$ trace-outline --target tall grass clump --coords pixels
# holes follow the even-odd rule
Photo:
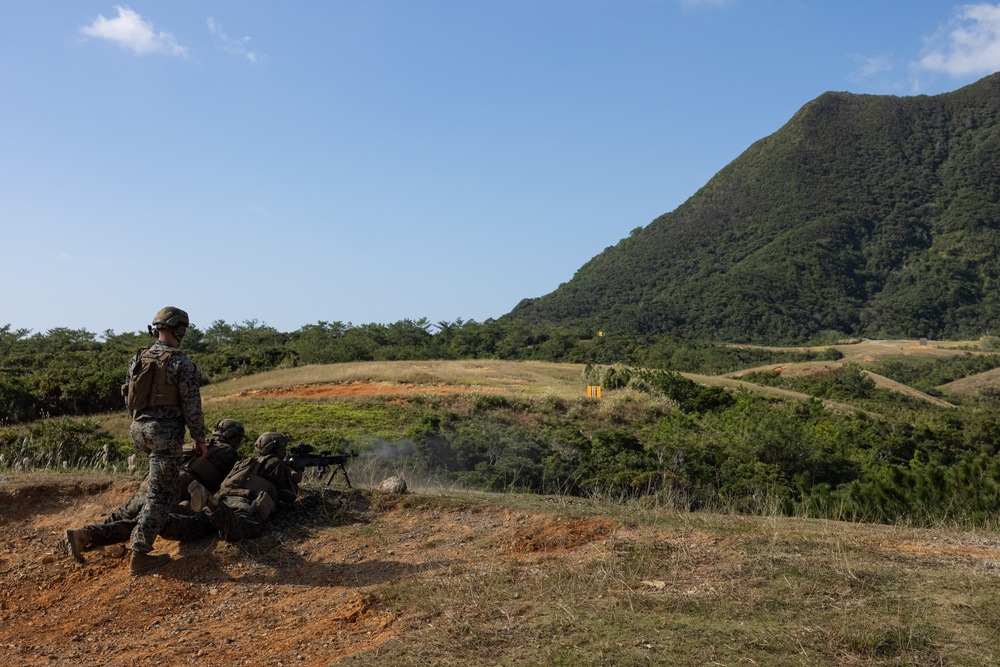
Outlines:
[[[36,421],[23,426],[0,430],[0,467],[21,471],[48,469],[86,468],[113,471],[126,471],[137,466],[134,449],[131,442],[115,438],[95,420],[63,417]]]

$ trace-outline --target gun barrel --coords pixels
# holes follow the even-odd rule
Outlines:
[[[345,465],[349,459],[357,456],[356,452],[344,455],[334,455],[326,453],[312,453],[312,447],[304,444],[292,449],[292,457],[286,460],[286,464],[293,469],[301,472],[308,468],[318,468],[321,480],[328,468],[333,468],[325,483],[329,485],[336,476],[338,470],[343,472],[348,488],[352,487]]]

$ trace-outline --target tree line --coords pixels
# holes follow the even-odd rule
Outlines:
[[[745,391],[731,392],[694,383],[677,371],[715,374],[774,363],[839,358],[839,351],[775,351],[657,337],[646,338],[499,321],[438,323],[406,320],[389,325],[318,323],[287,333],[254,321],[189,330],[183,346],[196,361],[206,383],[298,364],[385,360],[486,358],[577,362],[585,364],[580,383],[630,391],[604,401],[475,395],[417,399],[405,406],[379,402],[279,406],[263,418],[256,407],[232,407],[228,415],[256,428],[278,429],[322,447],[358,449],[374,463],[393,450],[384,465],[405,465],[432,478],[484,489],[654,499],[682,508],[727,508],[748,512],[775,512],[841,519],[930,523],[947,521],[990,527],[1000,500],[1000,400],[988,391],[952,410],[878,387],[858,364],[833,365],[822,373],[794,378],[764,371],[742,375],[744,380],[801,391],[817,398],[810,401],[785,401]],[[118,392],[128,357],[152,340],[142,333],[96,335],[82,330],[57,329],[39,334],[0,326],[0,407],[7,428],[0,430],[0,466],[123,465],[128,446],[107,432],[93,414],[123,408]],[[1000,355],[964,355],[943,359],[881,362],[882,371],[904,381],[919,376],[944,381],[1000,365]],[[820,399],[856,406],[852,414],[826,410]],[[337,423],[337,428],[302,427],[304,413],[309,424]]]
[[[668,335],[652,336],[599,332],[581,327],[539,325],[503,320],[437,322],[422,319],[357,325],[336,321],[320,321],[287,333],[253,319],[234,324],[219,320],[203,330],[191,326],[181,347],[195,362],[205,384],[274,369],[305,365],[364,361],[488,359],[549,361],[606,365],[619,364],[698,373],[715,374],[760,364],[836,357],[837,353],[783,352],[725,346],[717,343],[684,341]],[[122,408],[120,389],[129,357],[152,340],[143,332],[116,333],[110,329],[99,335],[83,329],[56,328],[43,333],[8,326],[0,326],[0,418],[5,423],[21,423],[44,417],[92,415]]]

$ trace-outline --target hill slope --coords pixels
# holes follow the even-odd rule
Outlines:
[[[685,337],[734,341],[801,342],[826,331],[874,337],[976,338],[1000,325],[1000,240],[1000,72],[957,91],[937,96],[896,97],[827,92],[803,107],[778,132],[755,143],[674,212],[667,213],[587,262],[569,281],[547,296],[522,301],[505,317],[539,323],[576,323],[606,330],[676,334]]]

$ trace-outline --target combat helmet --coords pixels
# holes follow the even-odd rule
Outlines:
[[[148,329],[151,335],[156,335],[153,330],[157,331],[164,329],[170,330],[177,339],[181,340],[190,324],[188,315],[185,311],[173,306],[169,306],[163,308],[157,312],[153,319],[152,324]]]
[[[287,445],[289,440],[287,436],[277,432],[268,432],[259,436],[254,444],[254,448],[258,456],[277,456],[281,458],[285,457]]]
[[[232,419],[222,419],[216,425],[212,433],[213,437],[234,447],[238,447],[245,433],[245,429],[241,423]]]

